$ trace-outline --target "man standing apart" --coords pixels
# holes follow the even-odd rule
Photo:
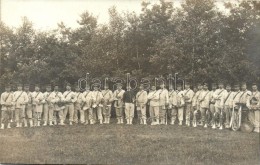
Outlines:
[[[15,109],[15,113],[16,127],[22,127],[22,123],[20,122],[24,121],[25,123],[25,104],[29,103],[28,102],[28,96],[22,89],[22,84],[18,84],[17,87],[17,91],[15,91],[13,95],[14,97],[13,102]]]
[[[6,85],[5,88],[5,92],[1,94],[0,104],[2,105],[1,110],[1,129],[4,129],[4,123],[7,122],[7,128],[11,128],[10,125],[12,117],[13,106],[12,104],[13,98],[13,94],[12,94],[10,85]]]
[[[250,116],[251,121],[254,121],[251,123],[254,123],[254,132],[255,132],[259,133],[260,131],[260,92],[258,90],[257,85],[258,84],[254,83],[252,85],[252,94],[250,99],[251,107],[251,111],[249,116]]]
[[[117,90],[114,91],[114,105],[116,113],[117,120],[118,120],[117,124],[123,124],[123,102],[122,98],[123,100],[123,95],[125,91],[122,89],[122,85],[120,83],[118,84],[117,85]]]
[[[104,90],[102,90],[103,100],[103,108],[104,122],[105,124],[109,124],[110,123],[111,111],[111,105],[113,101],[113,94],[111,90],[109,89],[107,84],[104,85]]]
[[[134,104],[135,100],[135,96],[134,91],[132,91],[130,86],[127,86],[127,90],[128,91],[124,92],[123,97],[123,101],[125,105],[125,115],[127,122],[127,124],[132,124],[132,121],[134,117],[134,110],[135,106]],[[139,114],[138,117],[139,117],[141,121],[142,120],[141,118],[141,114]],[[143,123],[141,122],[140,122],[141,124]]]

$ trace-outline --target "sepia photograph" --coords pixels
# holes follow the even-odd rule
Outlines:
[[[0,164],[59,164],[172,165],[260,165],[260,159],[260,0],[0,0]]]

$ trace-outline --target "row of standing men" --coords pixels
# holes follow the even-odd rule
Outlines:
[[[16,123],[16,127],[27,127],[28,121],[30,127],[41,125],[43,119],[43,126],[50,125],[65,125],[64,122],[69,115],[69,124],[77,123],[88,124],[94,124],[98,121],[101,124],[110,124],[111,109],[114,105],[117,120],[117,124],[123,124],[125,115],[126,124],[132,124],[136,107],[137,116],[141,124],[147,124],[147,119],[151,120],[151,125],[167,124],[168,120],[173,126],[177,122],[181,125],[197,127],[199,124],[205,127],[211,126],[214,129],[218,128],[221,129],[230,127],[231,114],[233,109],[238,109],[237,103],[242,104],[244,112],[248,112],[243,115],[243,120],[249,119],[254,124],[255,132],[259,132],[260,100],[260,93],[257,88],[256,84],[252,84],[252,92],[247,89],[246,83],[242,83],[241,85],[235,84],[232,91],[231,85],[227,84],[225,89],[223,83],[216,84],[212,83],[212,90],[209,92],[207,83],[199,84],[192,90],[189,83],[184,84],[186,89],[182,90],[182,86],[179,83],[175,91],[170,85],[169,90],[167,90],[163,82],[158,90],[152,85],[148,93],[141,84],[137,93],[132,90],[130,86],[126,87],[126,91],[122,89],[122,84],[117,84],[117,88],[113,93],[106,84],[101,92],[97,86],[91,91],[89,85],[84,92],[80,92],[80,88],[76,85],[74,91],[71,90],[71,85],[67,84],[65,93],[59,92],[59,86],[55,84],[53,92],[50,84],[46,86],[46,92],[42,93],[39,86],[35,84],[35,92],[30,92],[28,84],[23,87],[22,83],[17,85],[17,91],[12,92],[9,84],[5,86],[5,92],[1,94],[1,129],[5,129],[4,124],[7,123],[7,128],[10,128],[10,124],[13,119]],[[149,119],[146,114],[147,107],[149,110]]]

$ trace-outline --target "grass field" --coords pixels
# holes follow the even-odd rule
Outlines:
[[[112,164],[183,164],[242,164],[251,165],[260,163],[259,134],[251,133],[234,132],[227,130],[219,130],[205,129],[201,127],[194,128],[175,126],[162,126],[124,125],[116,125],[114,119],[111,125],[85,125],[62,126],[30,128],[16,128],[0,130],[0,163],[57,163]]]

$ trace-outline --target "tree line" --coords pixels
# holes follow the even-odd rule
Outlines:
[[[33,23],[24,16],[20,27],[12,28],[1,22],[0,27],[1,47],[1,63],[0,79],[2,88],[5,83],[27,83],[34,84],[57,83],[62,84],[66,81],[72,83],[83,77],[88,72],[95,77],[103,78],[108,77],[125,77],[126,72],[139,79],[146,77],[164,76],[178,72],[178,76],[193,83],[200,82],[215,82],[220,80],[228,82],[238,82],[242,81],[251,82],[260,82],[260,10],[260,3],[256,1],[240,1],[236,3],[225,3],[226,12],[220,11],[214,0],[186,0],[182,2],[181,8],[176,8],[173,3],[161,0],[159,4],[151,4],[147,2],[141,2],[142,9],[140,14],[133,12],[119,12],[113,5],[108,11],[110,20],[105,24],[98,24],[97,17],[86,11],[81,14],[78,21],[79,27],[74,29],[67,26],[61,21],[55,29],[47,31],[39,31],[34,28]]]

